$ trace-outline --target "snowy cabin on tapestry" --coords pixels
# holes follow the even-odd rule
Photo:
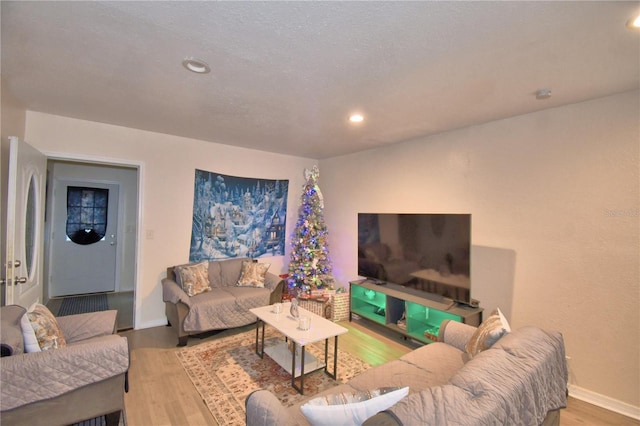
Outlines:
[[[284,255],[288,185],[288,180],[275,180],[248,178],[229,176],[195,169],[193,219],[189,262],[240,257],[257,257]]]

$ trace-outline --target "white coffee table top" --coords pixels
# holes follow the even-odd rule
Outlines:
[[[251,312],[263,321],[276,329],[299,345],[303,346],[346,333],[348,329],[298,306],[300,316],[306,316],[310,318],[310,326],[309,330],[300,330],[298,327],[298,319],[292,317],[290,312],[291,302],[282,303],[282,312],[277,315],[274,311],[273,305],[250,309]]]

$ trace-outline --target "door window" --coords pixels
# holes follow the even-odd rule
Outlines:
[[[109,190],[102,188],[78,187],[70,186],[67,189],[67,216],[66,231],[67,239],[77,244],[84,245],[92,244],[104,239],[107,227],[107,218]]]
[[[24,238],[25,248],[25,257],[27,273],[29,277],[32,277],[34,272],[35,250],[36,243],[37,209],[36,203],[37,199],[36,189],[37,181],[35,176],[31,175],[29,182],[29,186],[27,194],[25,221],[25,234]]]

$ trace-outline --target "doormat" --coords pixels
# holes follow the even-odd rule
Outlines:
[[[262,360],[255,352],[256,331],[248,331],[175,351],[177,356],[185,370],[218,424],[229,426],[234,425],[245,426],[245,399],[253,390],[266,389],[274,393],[285,407],[291,406],[309,397],[346,381],[371,367],[365,362],[338,348],[338,380],[333,380],[321,371],[312,372],[304,378],[305,395],[301,395],[291,387],[291,376],[266,354]],[[269,327],[265,334],[265,346],[270,346],[284,339]],[[307,346],[307,350],[316,356],[324,357],[324,342]],[[333,347],[329,351],[329,362],[333,363]]]
[[[108,310],[108,302],[106,294],[93,294],[95,295],[77,296],[64,298],[61,305],[57,316],[64,316]]]

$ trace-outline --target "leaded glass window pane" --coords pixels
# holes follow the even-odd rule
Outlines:
[[[85,245],[94,243],[103,239],[106,233],[109,189],[100,188],[78,187],[69,186],[67,189],[67,220],[66,233],[68,238],[75,243]]]

